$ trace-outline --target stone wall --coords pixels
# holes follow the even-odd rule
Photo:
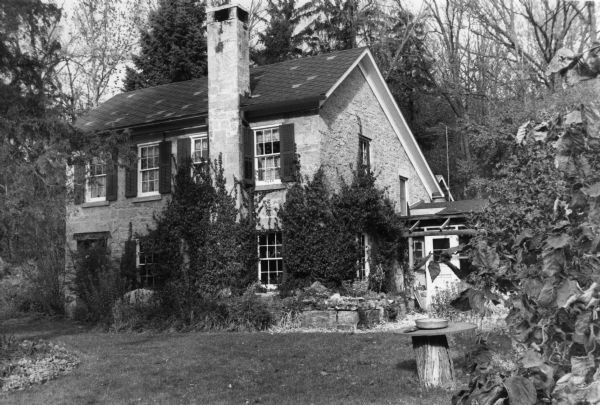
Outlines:
[[[370,139],[371,167],[377,177],[378,186],[387,189],[388,196],[397,203],[400,187],[399,176],[407,178],[407,196],[409,205],[421,200],[429,201],[430,199],[426,189],[381,107],[374,93],[359,68],[356,67],[325,103],[321,111],[324,126],[321,137],[321,160],[329,180],[334,187],[338,186],[339,175],[343,176],[348,182],[351,178],[351,170],[356,167],[358,155],[358,140],[360,134]]]

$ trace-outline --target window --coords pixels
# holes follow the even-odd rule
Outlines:
[[[407,187],[407,178],[400,176],[399,179],[398,203],[398,210],[401,216],[405,216],[408,214]]]
[[[192,138],[192,161],[194,165],[202,164],[208,162],[209,157],[208,154],[208,138],[205,136],[200,137]]]
[[[106,182],[107,178],[106,173],[106,165],[104,161],[94,158],[89,165],[89,172],[86,178],[86,195],[85,200],[89,202],[98,201],[104,201],[106,198]]]
[[[424,257],[424,241],[422,240],[413,240],[413,253],[415,261],[415,262]]]
[[[154,249],[146,243],[138,240],[137,246],[136,263],[140,278],[141,286],[144,288],[155,288],[157,276],[156,275],[155,256]]]
[[[282,246],[282,236],[281,232],[269,232],[259,236],[259,276],[260,282],[264,285],[273,287],[281,283],[282,279],[283,271]]]
[[[158,144],[153,144],[151,145],[143,145],[139,146],[139,174],[138,187],[140,196],[159,194],[159,148]]]
[[[280,151],[280,139],[279,128],[271,128],[255,130],[255,162],[256,178],[257,182],[268,183],[276,183],[280,182],[280,162],[281,158]]]
[[[359,164],[362,169],[370,170],[370,163],[371,165],[370,156],[370,140],[363,136],[359,136]]]
[[[77,240],[77,252],[82,253],[86,251],[98,249],[107,249],[107,238],[98,238],[96,239],[81,239]]]
[[[433,260],[437,262],[439,262],[441,258],[441,253],[446,250],[450,248],[450,239],[448,238],[436,238],[432,240],[433,246]]]
[[[359,241],[359,246],[362,252],[361,257],[359,261],[359,265],[357,277],[360,280],[364,280],[369,276],[370,270],[370,247],[368,242],[368,238],[366,234],[360,234],[358,239]]]

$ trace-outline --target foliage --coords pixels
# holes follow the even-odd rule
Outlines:
[[[75,276],[73,289],[79,299],[85,306],[83,310],[79,313],[86,321],[99,322],[110,322],[113,304],[121,297],[124,291],[122,280],[115,265],[111,263],[107,249],[103,246],[92,246],[76,253],[75,264]]]
[[[35,341],[25,340],[21,341],[9,336],[0,335],[0,391],[20,390],[35,384],[42,384],[61,375],[68,374],[79,364],[78,358],[64,347],[41,340]]]
[[[195,309],[198,302],[217,295],[221,290],[231,288],[235,291],[241,291],[252,280],[257,259],[256,236],[256,218],[252,209],[237,209],[237,192],[228,193],[222,163],[220,157],[209,167],[208,163],[200,169],[192,168],[189,162],[179,167],[175,180],[172,197],[168,204],[156,219],[156,227],[145,236],[140,236],[140,242],[151,247],[155,254],[155,264],[158,277],[162,282],[163,304],[171,308],[187,323],[195,323]]]
[[[132,52],[136,49],[138,37],[138,29],[148,11],[144,0],[108,0],[100,2],[93,0],[82,0],[73,4],[72,12],[63,19],[63,29],[68,31],[68,37],[62,37],[61,61],[57,67],[57,84],[61,92],[61,105],[69,117],[73,119],[97,105],[118,90],[125,64],[130,61]]]
[[[324,171],[319,169],[312,179],[305,184],[296,184],[288,190],[285,203],[278,213],[282,226],[283,238],[285,242],[283,257],[286,267],[286,276],[282,290],[290,290],[298,286],[307,286],[313,282],[318,281],[332,286],[341,287],[343,282],[356,279],[359,260],[364,256],[359,244],[359,236],[366,233],[372,242],[371,268],[374,272],[381,265],[387,281],[379,284],[380,289],[391,289],[394,266],[400,252],[400,234],[401,224],[384,192],[375,186],[375,178],[372,173],[361,170],[356,171],[349,185],[342,178],[340,191],[334,194],[326,188]]]
[[[514,339],[523,349],[520,368],[515,376],[493,370],[475,375],[469,390],[460,393],[455,399],[457,404],[486,399],[492,401],[508,397],[511,404],[519,398],[520,403],[532,404],[539,400],[552,400],[562,403],[573,404],[583,400],[596,402],[599,385],[597,366],[599,325],[596,314],[600,301],[599,279],[600,263],[598,258],[600,219],[598,212],[600,176],[599,108],[595,94],[598,84],[595,80],[584,83],[591,91],[591,98],[586,99],[583,87],[574,88],[556,96],[556,100],[547,100],[546,108],[539,111],[537,123],[525,123],[519,130],[510,158],[497,168],[493,180],[479,183],[491,196],[489,208],[475,219],[479,228],[486,230],[472,240],[472,261],[477,270],[471,280],[484,291],[493,287],[510,294],[508,303],[511,310],[506,319]]]
[[[269,0],[266,7],[266,12],[269,16],[268,20],[262,20],[266,25],[265,29],[258,33],[258,40],[264,48],[260,49],[251,49],[251,58],[260,65],[275,63],[301,56],[304,31],[296,32],[299,25],[303,19],[310,15],[311,7],[310,2],[298,7],[297,0]]]
[[[140,42],[141,50],[140,54],[133,57],[135,69],[127,68],[123,89],[127,91],[201,77],[207,74],[206,22],[205,3],[194,0],[160,0],[157,9],[150,13],[148,27],[142,30]]]

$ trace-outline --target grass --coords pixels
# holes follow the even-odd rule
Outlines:
[[[127,404],[131,403],[184,404],[192,403],[209,404],[443,404],[450,402],[451,392],[440,390],[425,390],[419,387],[410,340],[392,333],[290,333],[286,334],[244,333],[110,334],[91,331],[69,322],[57,320],[0,324],[0,333],[11,333],[19,337],[52,339],[79,353],[82,364],[71,374],[25,391],[0,394],[0,403],[21,404]]]

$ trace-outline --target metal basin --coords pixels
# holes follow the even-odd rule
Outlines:
[[[440,318],[423,318],[421,319],[415,320],[415,323],[418,329],[440,329],[448,327],[448,320]]]

